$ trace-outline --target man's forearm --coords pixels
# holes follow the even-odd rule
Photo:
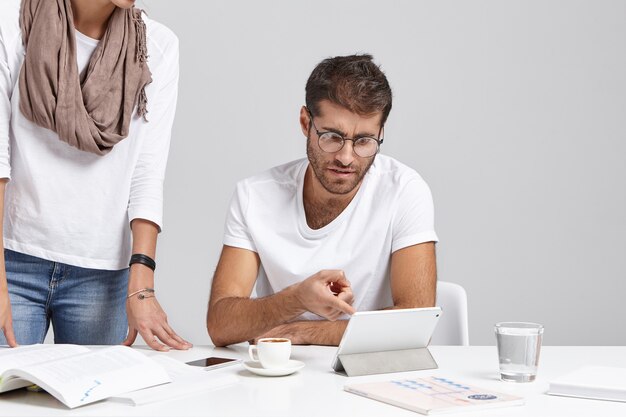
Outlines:
[[[348,320],[329,321],[325,320],[308,320],[306,321],[298,321],[284,324],[276,327],[263,335],[263,337],[280,337],[292,339],[292,344],[301,345],[315,345],[338,346],[347,326]]]
[[[245,341],[252,340],[279,325],[293,319],[305,311],[295,297],[295,287],[291,286],[276,294],[258,299],[231,297],[224,298],[215,302],[208,311],[207,323],[208,331],[215,346],[224,346]]]

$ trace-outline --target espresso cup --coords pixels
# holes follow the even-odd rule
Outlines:
[[[249,355],[252,360],[260,363],[263,368],[283,368],[288,364],[291,352],[291,340],[284,338],[264,338],[258,340],[256,345],[251,345],[249,348]]]

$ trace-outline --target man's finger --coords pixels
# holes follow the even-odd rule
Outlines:
[[[343,286],[337,285],[333,287],[331,287],[333,292],[337,294],[345,293],[349,293],[352,294],[352,290],[351,286]]]
[[[17,347],[18,345],[16,341],[12,324],[11,322],[4,327],[4,332],[5,338],[9,347]]]
[[[328,284],[331,283],[344,280],[347,281],[345,274],[343,270],[325,270],[322,276],[323,281]]]
[[[343,301],[351,305],[353,304],[354,299],[352,291],[347,291],[337,294],[337,296],[338,298]]]
[[[129,346],[130,346],[135,342],[137,334],[137,330],[129,327],[128,332],[126,339],[122,342],[122,345]]]
[[[342,277],[336,277],[336,279],[332,282],[331,289],[335,292],[339,292],[346,288],[350,288],[352,286],[351,285],[349,281],[345,276],[345,275],[340,276]]]
[[[330,321],[335,321],[341,317],[344,313],[343,312],[334,310],[334,312],[330,313],[326,319]]]
[[[356,311],[351,305],[342,300],[338,297],[332,296],[330,299],[330,306],[335,309],[344,313],[347,314],[351,315],[355,313]]]

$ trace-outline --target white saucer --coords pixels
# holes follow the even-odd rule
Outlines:
[[[258,375],[265,376],[284,376],[289,375],[303,368],[305,365],[303,362],[295,360],[289,360],[286,366],[282,368],[263,368],[259,362],[253,361],[247,361],[243,362],[243,366],[249,371]]]

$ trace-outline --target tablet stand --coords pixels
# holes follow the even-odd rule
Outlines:
[[[342,354],[338,355],[339,364],[345,374],[350,377],[383,373],[388,373],[410,371],[414,371],[439,368],[428,349],[428,347],[414,349],[350,354]]]

